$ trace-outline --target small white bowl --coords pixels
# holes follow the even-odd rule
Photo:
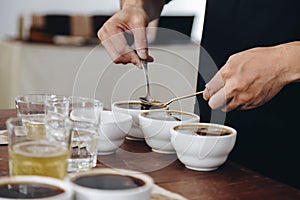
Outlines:
[[[97,199],[112,200],[143,200],[150,199],[151,192],[154,186],[153,179],[149,176],[140,172],[120,169],[101,168],[83,172],[75,173],[67,175],[66,179],[72,186],[75,192],[76,200],[93,200]]]
[[[29,175],[25,176],[19,176],[1,177],[0,180],[1,189],[0,190],[0,200],[7,200],[16,199],[23,200],[27,199],[44,200],[73,200],[74,194],[72,187],[69,183],[62,180],[50,177],[40,176],[34,176]],[[14,196],[9,197],[10,193],[8,190],[4,191],[4,185],[9,185],[14,187],[13,194],[23,195],[18,197]],[[45,191],[49,191],[50,190],[52,191],[46,196],[42,197],[40,194],[45,195]],[[36,194],[35,198],[32,194]],[[41,190],[44,191],[42,194]]]
[[[198,123],[194,124],[184,124],[176,126],[171,129],[171,141],[176,151],[179,160],[188,168],[193,170],[202,171],[211,171],[216,169],[220,166],[226,161],[229,154],[232,150],[235,144],[237,134],[236,130],[230,127],[223,125],[208,123]],[[205,135],[206,132],[211,133]]]
[[[132,119],[131,115],[123,113],[117,112],[107,111],[103,111],[101,115],[101,122],[99,131],[99,135],[97,143],[97,154],[100,155],[107,155],[115,153],[116,150],[121,146],[124,141],[125,137],[128,133],[132,125]]]
[[[195,123],[199,122],[200,118],[198,115],[192,113],[180,111],[172,110],[154,110],[150,111],[145,111],[139,115],[139,123],[144,135],[146,143],[151,147],[153,152],[169,154],[176,153],[174,148],[171,142],[171,138],[170,129],[176,125],[184,123]]]
[[[141,129],[139,124],[139,120],[138,115],[143,112],[148,110],[143,110],[141,106],[141,102],[139,101],[131,100],[129,101],[121,101],[115,102],[111,105],[112,111],[116,112],[120,112],[129,114],[132,116],[133,122],[132,127],[129,132],[126,138],[132,140],[140,141],[144,141],[144,136]],[[159,110],[163,109],[167,109],[167,107],[164,108],[160,107],[154,107],[150,109],[159,109]]]

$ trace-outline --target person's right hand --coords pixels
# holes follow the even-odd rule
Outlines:
[[[209,106],[213,109],[223,108],[221,110],[228,112],[235,109],[247,110],[255,108],[264,104],[272,98],[286,85],[300,80],[300,60],[299,56],[300,50],[300,43],[296,41],[275,46],[254,48],[237,53],[229,57],[228,61],[225,64],[207,84],[203,94],[204,99],[208,101]]]
[[[115,63],[121,63],[123,64],[132,63],[141,69],[141,60],[147,60],[150,62],[154,61],[152,57],[148,55],[148,46],[146,32],[146,27],[148,23],[148,16],[143,7],[131,5],[131,6],[124,7],[109,19],[102,27],[98,32],[98,36],[104,46]],[[125,37],[124,32],[131,34],[133,34],[134,40],[134,47],[129,46]]]

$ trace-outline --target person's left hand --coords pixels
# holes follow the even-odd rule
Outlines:
[[[237,108],[245,110],[257,107],[265,103],[278,93],[288,81],[286,75],[287,71],[286,64],[283,58],[284,56],[281,46],[274,46],[276,47],[255,48],[238,53],[231,56],[226,63],[211,80],[206,84],[206,88],[204,92],[204,99],[209,100],[209,106],[213,109],[222,108],[222,110],[227,112]]]

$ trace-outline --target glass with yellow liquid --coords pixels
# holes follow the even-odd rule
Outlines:
[[[30,115],[24,115],[22,118],[24,124],[27,129],[28,133],[27,132],[28,136],[35,137],[40,137],[42,138],[46,136],[45,123],[45,114],[32,114]]]
[[[74,124],[67,118],[58,114],[52,114],[46,116],[44,128],[44,135],[42,138],[38,133],[39,129],[27,127],[22,118],[18,117],[8,119],[6,123],[8,131],[9,142],[8,146],[9,152],[9,167],[10,175],[33,175],[48,176],[56,178],[63,179],[67,173],[68,160],[70,156],[71,132]]]

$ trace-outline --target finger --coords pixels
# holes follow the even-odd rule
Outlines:
[[[210,107],[213,109],[221,108],[221,107],[226,105],[227,100],[225,90],[226,89],[222,88],[212,96],[210,97],[209,102],[208,101]]]
[[[97,34],[99,39],[101,40],[101,43],[105,48],[109,54],[113,61],[120,57],[119,53],[116,51],[115,44],[116,37],[122,37],[121,32],[119,29],[113,28],[115,26],[110,26],[113,27],[109,30],[106,29],[106,26],[103,26],[98,32]],[[107,21],[106,23],[108,23]]]
[[[123,64],[132,63],[136,66],[141,69],[142,68],[141,61],[137,55],[134,51],[131,51],[127,53],[122,55],[113,61],[116,63],[121,63]]]
[[[154,60],[154,58],[153,57],[149,55],[147,61],[149,62],[153,62]]]
[[[115,53],[114,55],[114,59],[119,57],[123,56],[132,52],[135,53],[133,49],[127,44],[127,41],[123,33],[120,33],[115,35],[111,37],[110,38],[110,44],[114,50],[113,52]],[[127,60],[130,61],[130,60],[131,59]]]
[[[203,92],[203,99],[207,101],[208,99],[209,101],[210,96],[209,92],[207,88],[205,88]]]
[[[246,104],[242,106],[238,109],[243,110],[247,110],[252,109],[257,107],[257,106]]]
[[[132,32],[134,36],[134,43],[138,56],[143,60],[147,60],[148,56],[148,44],[147,39],[146,28],[135,28],[137,29],[133,29]]]
[[[124,64],[128,63],[132,63],[138,66],[139,66],[140,60],[138,56],[134,50],[128,45],[124,33],[119,31],[117,34],[115,34],[112,36],[103,41],[102,42],[103,46],[107,49],[112,59],[116,63],[122,63]],[[112,31],[115,32],[117,32],[117,30]]]
[[[205,94],[205,98],[208,99],[209,99],[222,88],[225,84],[224,80],[221,78],[223,77],[221,77],[219,72],[217,72],[213,78],[206,84]]]
[[[223,109],[222,107],[222,111],[227,112],[229,112],[233,110],[238,108],[242,108],[242,106],[238,104],[237,103],[236,101],[232,100],[228,102],[227,103],[224,107]]]
[[[237,109],[242,110],[247,110],[252,109],[258,106],[253,105],[251,102],[249,102],[242,104],[236,101],[237,98],[233,98],[230,102],[227,102],[227,104],[222,110],[222,111],[227,112]]]
[[[115,63],[120,63],[122,60],[122,63],[127,63],[131,60],[130,59],[124,60],[124,58],[121,58],[126,54],[133,52],[133,48],[132,50],[129,46],[125,46],[121,47],[121,45],[117,47],[115,46],[114,41],[110,40],[106,40],[105,42],[102,42],[102,45],[107,49],[110,56]]]

